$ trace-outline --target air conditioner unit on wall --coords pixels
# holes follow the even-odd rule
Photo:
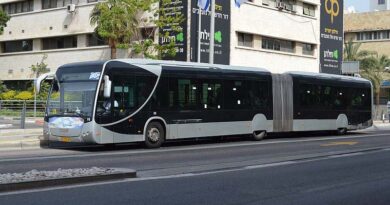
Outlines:
[[[292,10],[291,11],[295,13],[297,12],[297,6],[296,5],[292,5]]]
[[[75,12],[76,6],[75,4],[71,4],[67,5],[67,10],[70,14],[71,13]]]
[[[277,7],[279,10],[283,10],[285,6],[283,2],[277,2],[276,8]]]

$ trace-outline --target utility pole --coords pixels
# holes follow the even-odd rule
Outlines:
[[[197,62],[200,63],[201,61],[201,36],[202,38],[201,31],[201,25],[202,13],[202,9],[199,5],[199,11],[198,26],[198,47],[197,58]]]
[[[211,0],[211,15],[210,32],[210,40],[209,57],[209,62],[210,64],[214,64],[214,42],[215,24],[215,0]]]

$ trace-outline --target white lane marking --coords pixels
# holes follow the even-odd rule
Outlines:
[[[299,161],[300,160],[294,161],[289,161],[273,163],[266,164],[254,165],[238,168],[233,168],[224,170],[212,171],[208,171],[196,173],[188,173],[172,175],[140,178],[135,178],[119,180],[111,181],[90,183],[84,184],[72,185],[51,187],[38,189],[26,190],[20,191],[6,192],[0,193],[0,196],[6,196],[26,194],[42,192],[46,192],[58,190],[63,190],[86,187],[117,184],[141,181],[145,181],[167,179],[181,178],[208,175],[220,173],[225,173],[249,170],[256,169],[279,166],[283,166],[293,164],[300,164],[309,162],[313,162],[327,160],[331,159],[331,155],[327,157],[322,157],[315,159]],[[342,154],[340,155],[336,155],[337,157],[332,158],[339,158],[353,156],[349,154]],[[363,154],[371,154],[371,152],[366,153],[360,153]],[[380,150],[385,152],[385,149]]]
[[[351,153],[343,154],[328,156],[327,158],[331,159],[332,158],[338,158],[347,157],[361,155],[365,153],[362,152],[359,152],[355,153]],[[382,148],[381,152],[383,150]]]
[[[292,164],[297,163],[296,161],[286,161],[284,162],[273,163],[267,164],[254,165],[246,166],[245,169],[253,169],[264,168],[269,167],[280,166]]]
[[[26,161],[27,160],[40,160],[55,159],[78,158],[90,157],[107,156],[113,156],[133,154],[137,154],[160,153],[167,152],[186,151],[199,150],[212,149],[225,148],[245,146],[265,145],[272,144],[294,143],[309,142],[324,141],[328,140],[349,139],[364,138],[369,137],[382,136],[386,136],[386,135],[390,136],[390,133],[385,133],[383,134],[362,135],[356,136],[334,137],[328,137],[312,139],[306,139],[302,140],[298,139],[293,140],[271,141],[253,142],[232,144],[218,145],[211,145],[190,147],[174,148],[164,148],[153,150],[145,150],[127,151],[123,151],[111,153],[107,153],[81,154],[62,155],[54,156],[42,156],[22,158],[17,158],[1,159],[0,162]]]

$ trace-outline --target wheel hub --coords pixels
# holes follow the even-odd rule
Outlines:
[[[156,128],[151,128],[148,133],[148,138],[149,138],[151,142],[155,142],[159,141],[160,137],[160,131]]]

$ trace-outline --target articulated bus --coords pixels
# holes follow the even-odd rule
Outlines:
[[[290,72],[282,74],[273,74],[264,69],[258,68],[165,61],[125,59],[121,60],[99,61],[68,64],[60,67],[53,76],[53,80],[48,99],[44,122],[44,135],[47,140],[54,141],[105,144],[136,142],[144,142],[148,148],[159,148],[166,140],[249,134],[256,140],[260,140],[271,132],[334,131],[343,134],[350,130],[363,129],[372,125],[372,86],[370,82],[360,78],[326,74],[299,72]],[[42,81],[50,75],[46,74],[39,78],[36,85],[38,90]]]

